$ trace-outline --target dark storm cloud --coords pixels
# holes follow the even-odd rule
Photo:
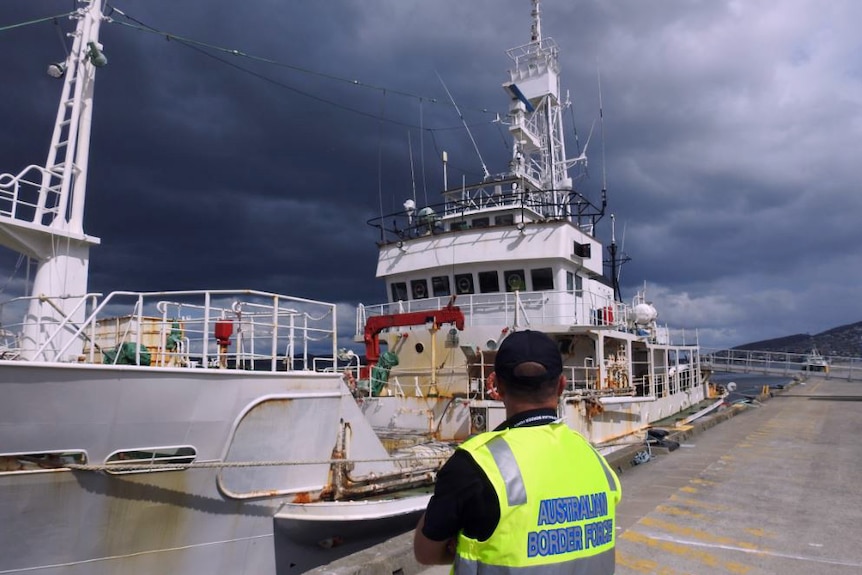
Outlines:
[[[342,323],[352,322],[352,305],[382,301],[384,289],[374,278],[377,236],[366,220],[399,208],[407,197],[436,202],[443,180],[440,152],[449,151],[449,183],[481,179],[482,165],[437,75],[452,93],[492,174],[504,170],[509,152],[505,126],[491,121],[508,106],[501,88],[509,62],[504,50],[529,41],[530,2],[523,0],[250,1],[114,0],[113,5],[127,15],[162,32],[276,61],[278,66],[129,27],[134,22],[115,12],[100,33],[110,64],[98,73],[85,230],[104,242],[91,253],[91,289],[253,288],[340,302]],[[621,271],[626,299],[645,284],[662,320],[682,327],[708,345],[727,345],[798,332],[814,332],[861,319],[856,286],[862,283],[858,143],[862,134],[862,73],[857,56],[862,46],[852,23],[860,21],[862,6],[849,1],[737,2],[543,1],[543,33],[560,44],[564,94],[569,92],[574,112],[566,116],[569,156],[576,155],[575,128],[581,149],[599,112],[598,74],[600,70],[605,122],[593,125],[588,178],[579,183],[584,194],[597,201],[605,170],[618,241],[633,259]],[[0,172],[14,172],[45,159],[61,84],[44,75],[45,65],[64,56],[55,25],[48,23],[0,32],[4,76],[0,114]],[[0,8],[0,26],[71,10],[71,0],[5,0]],[[606,240],[611,232],[607,217],[598,233]]]

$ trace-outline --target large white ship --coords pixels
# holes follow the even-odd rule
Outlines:
[[[695,346],[674,346],[643,295],[626,304],[615,297],[614,281],[604,278],[603,249],[594,232],[605,211],[574,190],[568,171],[585,158],[568,158],[563,140],[557,45],[541,34],[538,0],[533,1],[531,42],[509,51],[513,64],[504,87],[511,100],[509,127],[514,143],[508,172],[473,185],[446,189],[439,205],[420,207],[406,202],[396,229],[374,221],[380,232],[378,275],[386,284],[388,303],[358,307],[357,333],[366,353],[338,350],[335,304],[250,289],[88,293],[89,249],[100,241],[82,230],[96,69],[105,64],[98,33],[104,18],[102,0],[79,0],[72,48],[66,61],[51,70],[64,80],[47,162],[0,176],[0,243],[35,264],[29,295],[0,303],[0,509],[0,573],[78,574],[183,573],[241,574],[298,573],[368,545],[388,534],[412,527],[433,486],[436,471],[458,441],[503,421],[503,407],[484,383],[497,346],[506,335],[518,329],[542,329],[558,340],[570,383],[559,416],[604,449],[636,436],[652,423],[703,402],[708,391]]]
[[[375,525],[374,510],[388,501],[347,505],[356,521],[308,521],[300,514],[305,504],[355,498],[374,489],[375,481],[396,478],[402,487],[427,484],[440,459],[412,466],[409,450],[394,460],[373,431],[337,372],[336,305],[247,289],[147,293],[120,291],[107,294],[87,293],[89,249],[100,242],[82,229],[96,70],[105,63],[98,31],[105,19],[102,0],[79,1],[72,47],[67,59],[49,70],[64,80],[46,164],[26,166],[20,173],[0,175],[0,242],[35,264],[28,296],[0,302],[0,516],[0,573],[106,574],[110,573],[233,574],[298,573],[368,545],[415,521],[400,508],[386,509],[387,525]]]
[[[356,340],[365,342],[368,367],[346,376],[362,400],[363,410],[377,429],[418,431],[442,441],[462,440],[472,434],[493,428],[504,420],[504,410],[485,383],[499,343],[511,332],[524,329],[545,331],[558,342],[569,382],[558,415],[597,445],[610,444],[707,399],[708,386],[699,364],[698,346],[672,344],[669,330],[657,324],[658,312],[641,292],[629,302],[621,301],[618,282],[619,257],[613,240],[606,254],[595,232],[606,213],[606,192],[596,204],[575,189],[570,170],[586,162],[586,154],[568,155],[565,145],[558,47],[553,39],[542,36],[538,0],[533,0],[531,42],[507,51],[512,66],[502,87],[509,98],[508,129],[512,139],[512,155],[506,173],[486,176],[481,182],[446,188],[438,204],[419,208],[414,198],[406,198],[404,209],[369,222],[379,231],[377,277],[385,281],[389,302],[358,307]]]

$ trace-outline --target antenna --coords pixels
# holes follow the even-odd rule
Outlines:
[[[407,134],[408,136],[408,143],[409,155],[411,171],[411,178],[413,190],[413,200],[415,206],[416,198],[416,186],[414,164],[412,150],[412,143],[410,131],[408,130]]]
[[[539,0],[532,0],[533,8],[532,6],[531,15],[533,18],[533,23],[531,29],[531,42],[541,41],[541,30],[540,13]]]
[[[478,148],[475,140],[460,110],[442,78],[438,72],[437,74],[438,78],[443,86],[459,117],[466,130],[481,163],[485,179],[489,179],[490,174]]]
[[[606,178],[605,151],[605,140],[603,120],[603,106],[601,86],[601,81],[600,70],[597,66],[598,93],[599,99],[600,129],[601,145],[602,169],[602,192],[603,194],[607,191]]]
[[[621,260],[619,264],[619,269],[617,273],[617,281],[620,282],[621,278],[622,265],[628,261],[631,261],[625,253],[625,243],[627,227],[627,222],[624,224],[621,243],[620,250]]]
[[[424,129],[424,116],[422,102],[423,104],[422,98],[419,98],[420,132],[420,153],[423,183],[424,203],[427,207],[428,202],[427,182],[425,168],[424,137],[425,132]]]
[[[611,214],[611,241],[608,247],[610,256],[610,260],[603,263],[610,265],[611,281],[611,285],[613,289],[615,301],[622,301],[620,282],[620,277],[622,265],[632,260],[623,252],[618,250],[616,242],[615,225],[615,214]]]

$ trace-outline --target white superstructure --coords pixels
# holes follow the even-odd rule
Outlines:
[[[502,87],[510,99],[508,124],[513,143],[508,170],[477,183],[445,189],[439,203],[418,208],[412,199],[404,203],[404,210],[370,221],[381,232],[377,276],[386,283],[388,303],[360,307],[357,317],[357,341],[365,341],[369,363],[383,362],[384,366],[362,371],[356,394],[365,396],[363,408],[375,427],[410,428],[441,440],[458,440],[502,422],[504,410],[485,384],[498,344],[513,331],[527,329],[542,330],[557,339],[570,383],[559,412],[571,426],[599,445],[620,439],[705,400],[707,385],[699,367],[697,346],[672,344],[665,329],[657,323],[658,313],[641,292],[628,303],[618,300],[616,245],[610,247],[609,277],[605,276],[604,248],[594,233],[606,210],[605,189],[596,204],[576,190],[569,170],[587,161],[585,152],[568,158],[565,142],[557,43],[542,35],[538,0],[533,0],[531,42],[508,51],[512,66]]]

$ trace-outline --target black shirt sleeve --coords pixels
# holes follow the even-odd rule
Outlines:
[[[500,508],[496,493],[487,477],[468,452],[457,450],[440,470],[437,477],[434,494],[428,504],[422,533],[429,539],[436,541],[444,541],[454,537],[462,530],[467,537],[482,541],[487,540],[494,531],[500,518]]]

